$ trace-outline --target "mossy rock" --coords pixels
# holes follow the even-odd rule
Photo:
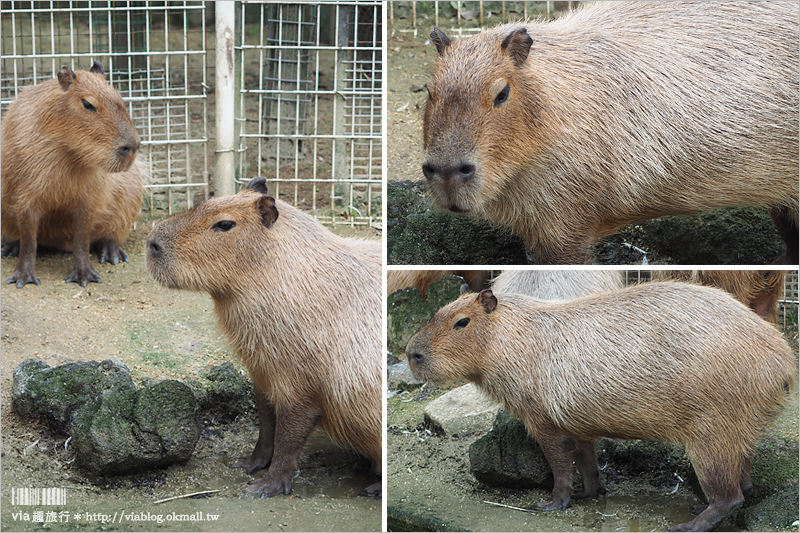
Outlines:
[[[208,367],[201,372],[198,379],[187,383],[192,389],[197,399],[202,418],[212,419],[224,423],[232,421],[238,417],[252,413],[255,409],[253,387],[248,377],[243,374],[229,361],[217,366]]]
[[[405,347],[412,335],[431,319],[440,308],[457,299],[460,294],[460,287],[464,282],[463,278],[452,276],[447,276],[432,283],[426,292],[427,300],[423,300],[416,288],[411,288],[400,290],[388,296],[388,303],[387,348],[395,357],[404,358]]]
[[[739,511],[736,518],[736,525],[746,531],[764,531],[797,530],[796,526],[792,527],[793,523],[798,520],[799,511],[798,506],[798,500],[800,496],[797,482],[782,487],[770,496],[756,504]]]

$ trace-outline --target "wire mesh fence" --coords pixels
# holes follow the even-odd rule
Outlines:
[[[354,225],[373,224],[381,217],[382,167],[382,7],[380,2],[288,3],[242,2],[239,16],[242,22],[237,45],[240,85],[237,119],[239,135],[237,177],[241,184],[257,176],[266,178],[274,194],[300,207],[312,210],[316,216],[328,222]]]
[[[143,208],[149,210],[180,211],[207,197],[209,180],[206,27],[206,2],[186,0],[178,2],[112,1],[70,2],[1,2],[2,22],[0,45],[0,112],[4,112],[22,88],[54,77],[63,64],[75,70],[87,70],[95,60],[104,65],[109,82],[121,93],[142,140],[142,148],[139,158],[146,178]]]

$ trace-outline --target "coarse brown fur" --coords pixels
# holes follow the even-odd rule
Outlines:
[[[381,327],[381,242],[343,238],[330,232],[310,216],[267,194],[263,179],[255,179],[244,191],[232,196],[212,199],[189,211],[167,218],[154,227],[147,241],[147,267],[153,278],[166,287],[208,292],[213,298],[216,316],[233,349],[251,375],[255,390],[260,422],[259,439],[251,456],[235,464],[251,473],[268,466],[265,476],[247,491],[261,491],[267,496],[290,492],[301,449],[317,422],[335,442],[371,459],[376,472],[380,470],[382,450]],[[368,488],[371,495],[381,495],[378,483]]]
[[[624,287],[622,271],[598,270],[505,270],[495,278],[492,284],[492,292],[503,293],[520,293],[539,299],[564,299],[577,297],[589,294],[618,289]]]
[[[427,85],[429,93],[423,124],[424,171],[432,198],[442,209],[478,216],[510,228],[521,235],[537,263],[585,263],[588,246],[623,225],[665,215],[692,214],[712,208],[746,205],[768,207],[787,246],[786,262],[798,263],[798,63],[798,4],[794,2],[597,2],[550,23],[515,23],[496,27],[452,43],[438,28],[430,36],[441,57]]]
[[[390,270],[387,274],[387,294],[391,294],[398,290],[413,287],[418,289],[421,297],[426,300],[426,292],[430,284],[448,275],[462,277],[469,286],[471,290],[478,291],[486,288],[489,278],[489,272],[485,270]]]
[[[652,275],[653,281],[675,280],[688,282],[722,289],[731,294],[738,300],[749,307],[760,316],[770,322],[778,324],[778,314],[777,303],[783,292],[786,271],[775,270],[653,270]]]
[[[592,441],[598,437],[656,440],[682,443],[686,448],[710,505],[691,522],[677,526],[676,530],[712,530],[743,502],[743,493],[751,489],[750,467],[757,438],[769,421],[781,410],[793,386],[798,369],[791,349],[776,328],[721,290],[677,282],[652,282],[570,300],[544,302],[520,294],[468,293],[443,308],[408,343],[406,354],[415,377],[434,382],[468,378],[523,421],[528,431],[539,442],[554,473],[555,483],[551,500],[536,505],[545,510],[566,508],[570,502],[574,459],[585,483],[581,498],[594,498],[603,492]]]
[[[15,272],[7,281],[21,287],[28,283],[40,284],[35,272],[37,245],[73,252],[74,270],[66,280],[84,285],[101,280],[88,259],[90,246],[97,248],[101,263],[129,260],[120,245],[127,237],[140,209],[142,190],[142,180],[136,158],[140,140],[120,94],[106,82],[102,65],[96,61],[91,70],[74,72],[66,66],[59,71],[57,78],[23,89],[11,105],[2,121],[1,216],[3,247],[2,256],[20,255]]]

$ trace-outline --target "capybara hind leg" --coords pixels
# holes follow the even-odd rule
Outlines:
[[[606,490],[601,481],[594,444],[592,441],[580,441],[577,443],[578,449],[574,459],[583,482],[583,492],[579,495],[574,496],[575,499],[597,499],[601,494],[605,494]]]
[[[4,243],[0,246],[0,257],[15,257],[19,255],[20,241],[12,241]]]
[[[106,263],[110,263],[114,265],[118,264],[120,261],[125,262],[129,262],[129,259],[125,251],[114,241],[106,239],[102,239],[93,243],[93,247],[96,251],[99,257],[99,261],[101,264]]]
[[[561,510],[569,508],[574,474],[573,467],[573,455],[577,448],[577,442],[569,435],[559,432],[555,428],[545,434],[538,434],[534,437],[542,449],[554,475],[554,486],[550,500],[543,501],[535,504],[533,509],[544,510]]]
[[[293,477],[297,468],[301,451],[309,436],[319,419],[319,414],[305,409],[291,407],[284,409],[276,408],[276,422],[274,451],[271,464],[262,479],[246,488],[246,492],[262,492],[262,497],[269,497],[279,494],[289,494],[291,490]]]
[[[276,417],[274,407],[267,397],[254,383],[254,390],[259,421],[259,437],[254,449],[250,457],[243,458],[232,465],[233,468],[244,468],[247,474],[251,474],[268,466],[272,460],[274,445]]]
[[[360,496],[373,497],[381,500],[382,494],[382,485],[380,481],[367,487],[359,494]]]
[[[743,458],[738,457],[729,450],[720,450],[714,451],[707,449],[699,452],[695,449],[690,451],[690,456],[696,473],[709,503],[692,521],[673,527],[670,531],[709,531],[715,529],[739,507],[745,502],[740,485],[742,473]],[[700,511],[703,506],[696,506],[692,511]],[[708,439],[704,443],[708,447]]]
[[[91,215],[87,213],[76,214],[75,233],[73,241],[73,272],[64,280],[68,283],[74,282],[84,287],[90,282],[100,283],[101,279],[91,264],[89,255],[90,241]]]
[[[779,233],[786,244],[786,250],[785,254],[781,255],[775,263],[797,265],[799,253],[798,248],[800,245],[800,232],[797,219],[793,216],[790,209],[785,206],[770,208],[769,211]]]

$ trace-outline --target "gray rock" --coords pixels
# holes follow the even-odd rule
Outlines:
[[[470,469],[474,476],[480,481],[489,485],[516,488],[551,488],[553,484],[552,472],[539,446],[528,434],[522,422],[516,417],[502,411],[497,416],[490,432],[473,443],[469,449]]]
[[[120,392],[134,390],[134,385],[128,369],[121,362],[112,360],[69,363],[51,368],[44,362],[28,358],[13,371],[12,407],[20,416],[44,419],[55,430],[62,433],[68,433],[73,413],[87,402],[93,402],[97,397],[106,392]]]
[[[387,370],[388,376],[388,385],[391,391],[392,390],[402,387],[402,384],[411,385],[419,385],[423,383],[416,379],[413,375],[409,367],[408,362],[404,360],[399,363],[389,366]]]
[[[798,520],[798,500],[799,496],[797,483],[791,483],[755,505],[741,510],[736,517],[736,525],[747,531],[773,531],[788,530],[792,527],[792,523]]]
[[[200,411],[202,417],[215,420],[223,423],[232,421],[239,416],[249,414],[255,410],[253,388],[249,378],[244,375],[230,362],[226,362],[221,365],[206,368],[200,375],[199,380],[187,383],[192,389],[197,399]]]
[[[190,388],[176,381],[166,380],[142,389],[104,393],[94,402],[87,403],[75,412],[72,434],[79,464],[95,474],[120,474],[165,467],[176,462],[184,462],[191,457],[200,434],[200,426],[197,414],[198,404]]]
[[[493,402],[473,384],[469,383],[450,391],[429,403],[424,410],[426,421],[448,435],[462,435],[489,430],[501,406]]]

